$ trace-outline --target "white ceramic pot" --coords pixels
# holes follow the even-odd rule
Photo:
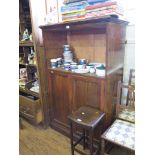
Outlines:
[[[105,69],[96,69],[96,75],[101,76],[105,76]]]
[[[94,67],[90,67],[89,72],[91,73],[95,73],[95,68]]]

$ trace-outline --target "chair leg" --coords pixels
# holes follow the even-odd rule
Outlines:
[[[85,149],[85,137],[86,139],[85,134],[85,129],[83,129],[83,149]]]
[[[71,155],[74,155],[74,151],[73,138],[73,126],[71,121],[70,124],[70,133],[71,145]]]
[[[93,155],[93,129],[92,129],[89,131],[90,135],[89,133],[90,143],[90,155]]]
[[[105,151],[105,141],[102,137],[101,144],[101,154],[99,155],[104,155]]]

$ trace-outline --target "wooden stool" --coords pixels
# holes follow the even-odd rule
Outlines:
[[[85,136],[86,130],[89,132],[90,147],[90,155],[93,155],[93,140],[94,130],[95,128],[98,124],[103,118],[104,117],[104,113],[96,109],[92,108],[88,106],[84,106],[82,107],[81,107],[76,111],[72,114],[68,116],[70,125],[70,130],[71,146],[71,154],[74,155],[75,146],[82,140],[83,140],[83,147],[85,150],[85,142],[86,134]],[[79,126],[83,129],[83,134],[79,140],[73,144],[73,124],[75,124]],[[98,150],[94,152],[96,153],[95,154],[99,151]]]

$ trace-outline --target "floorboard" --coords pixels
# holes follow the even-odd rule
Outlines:
[[[19,134],[19,155],[69,155],[71,154],[70,147],[70,139],[67,137],[49,127],[46,129],[44,129],[38,126],[34,126],[27,122],[26,120],[22,119],[22,121],[23,129],[20,129]],[[110,155],[132,155],[134,154],[129,154],[131,153],[127,151],[119,148],[115,148],[111,151]],[[77,149],[83,152],[82,153],[90,154],[88,150],[83,151],[82,147],[81,145],[77,145]],[[75,155],[81,155],[81,153],[75,152]]]

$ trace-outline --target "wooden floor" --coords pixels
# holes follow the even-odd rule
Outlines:
[[[23,129],[20,129],[19,134],[20,134],[19,143],[19,155],[70,155],[70,139],[68,138],[56,131],[51,128],[43,129],[40,127],[36,127],[30,124],[26,121],[22,119]],[[119,148],[116,148],[111,151],[110,155],[134,155],[124,150],[123,150]],[[77,146],[78,150],[82,150],[82,147],[79,145]],[[76,152],[75,151],[75,155],[80,155],[80,153]],[[88,150],[87,149],[84,153],[89,154]]]

